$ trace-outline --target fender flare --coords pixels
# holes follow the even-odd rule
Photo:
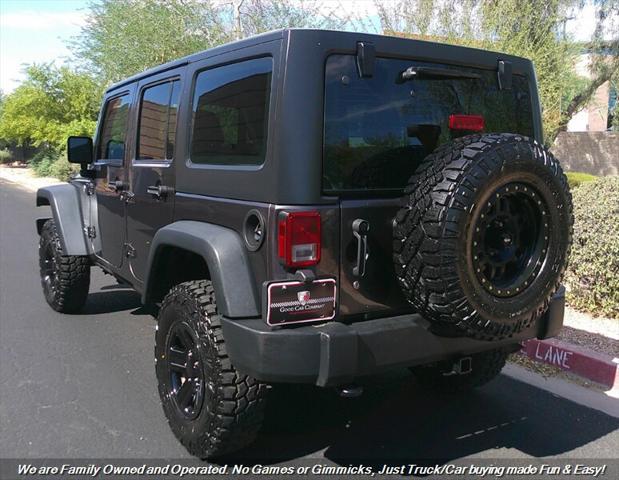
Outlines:
[[[160,256],[165,246],[181,248],[201,256],[206,263],[215,291],[219,313],[225,316],[235,318],[256,317],[260,315],[256,292],[247,253],[240,236],[231,229],[209,223],[194,221],[177,221],[158,230],[152,241],[147,266],[142,301],[145,306],[151,303],[155,286],[154,278]]]
[[[37,189],[36,198],[36,206],[50,205],[52,214],[60,239],[63,254],[79,256],[89,255],[89,253],[83,228],[82,215],[78,189],[74,186],[70,184],[59,184]],[[37,230],[39,234],[43,224],[46,219],[39,219],[37,222]]]

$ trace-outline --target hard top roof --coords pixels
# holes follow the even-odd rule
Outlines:
[[[413,47],[426,47],[439,46],[443,48],[457,49],[464,58],[469,53],[475,55],[483,54],[498,55],[505,59],[521,62],[531,62],[524,58],[480,49],[449,44],[424,40],[409,38],[357,32],[329,30],[323,29],[279,29],[239,40],[233,41],[162,64],[139,73],[111,85],[105,92],[110,92],[123,86],[150,76],[210,57],[223,54],[290,36],[294,36],[306,34],[323,34],[327,36],[341,38],[343,43],[353,40],[358,41],[371,41],[377,44],[394,41],[408,43]]]

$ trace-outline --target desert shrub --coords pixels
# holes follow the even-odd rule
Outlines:
[[[577,172],[566,172],[567,179],[570,187],[574,188],[578,186],[583,183],[588,182],[594,181],[598,178],[595,176],[587,173]]]
[[[34,169],[36,170],[36,166],[43,161],[46,160],[49,162],[49,159],[58,155],[57,151],[47,146],[42,146],[32,158],[28,160],[28,164]]]
[[[566,281],[569,288],[568,301],[572,306],[595,314],[619,317],[619,177],[604,177],[592,182],[585,182],[573,190],[574,216],[574,241]]]
[[[12,160],[12,156],[11,152],[7,149],[0,149],[0,164],[8,163]]]
[[[42,155],[36,156],[29,162],[36,176],[45,177],[53,177],[64,181],[68,181],[72,173],[76,172],[79,168],[79,167],[69,163],[64,154],[60,154],[50,151]]]
[[[71,175],[79,170],[79,166],[74,164],[69,163],[66,156],[62,155],[57,158],[52,164],[50,168],[50,176],[51,176],[63,181],[68,181]]]
[[[36,176],[42,177],[46,177],[51,176],[51,168],[56,158],[55,156],[49,155],[44,156],[39,156],[38,158],[31,160],[30,164]]]

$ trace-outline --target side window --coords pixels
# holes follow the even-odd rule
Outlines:
[[[174,81],[160,84],[144,89],[140,103],[140,112],[138,132],[138,141],[136,159],[141,160],[171,160],[174,155],[177,111],[180,91],[180,81]]]
[[[193,101],[191,151],[191,162],[197,164],[240,165],[260,165],[264,162],[267,142],[268,115],[271,86],[272,58],[261,58],[215,68],[200,72],[196,80]]]
[[[102,126],[100,132],[100,138],[97,153],[97,160],[123,160],[125,152],[128,114],[130,103],[130,96],[127,94],[110,99],[106,103]]]

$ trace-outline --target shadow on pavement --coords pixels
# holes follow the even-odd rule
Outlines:
[[[119,288],[102,291],[91,292],[84,307],[79,313],[81,315],[88,315],[114,313],[122,311],[139,309],[139,311],[143,310],[141,303],[140,296],[136,291],[126,289],[119,285]]]
[[[281,386],[273,389],[263,429],[255,444],[234,457],[233,461],[267,464],[303,457],[323,449],[326,458],[338,464],[399,465],[403,463],[432,464],[445,462],[482,452],[490,459],[494,456],[486,450],[512,448],[532,457],[540,457],[564,454],[593,441],[619,428],[619,420],[563,399],[502,375],[483,388],[466,394],[447,396],[423,391],[405,370],[390,375],[368,379],[364,396],[357,399],[340,399],[334,391],[308,387]]]

